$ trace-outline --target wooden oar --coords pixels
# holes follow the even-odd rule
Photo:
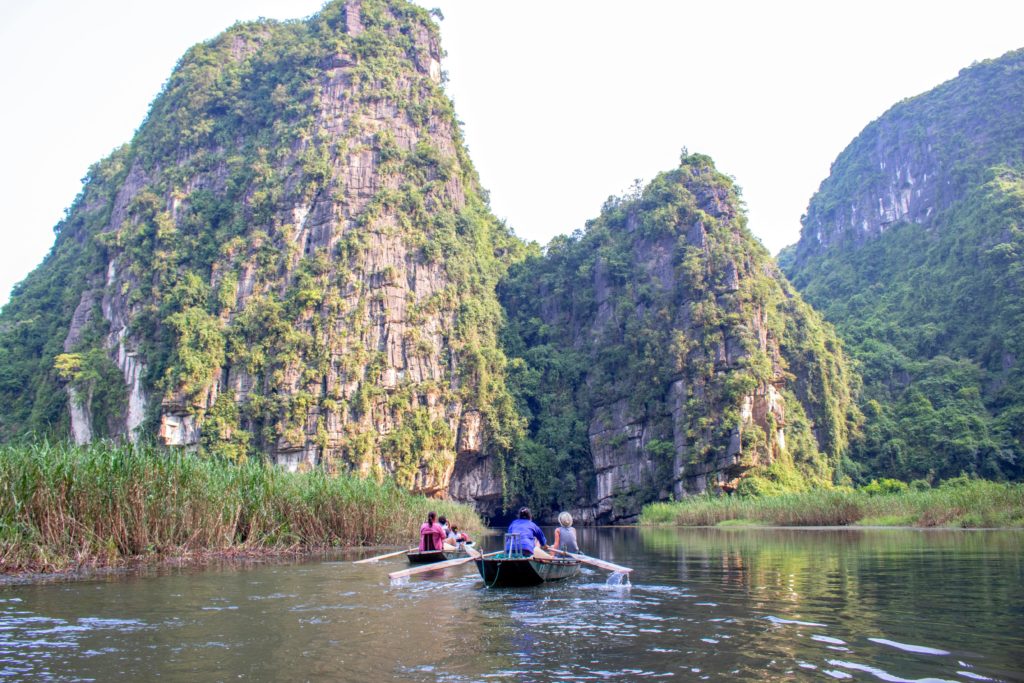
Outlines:
[[[406,549],[408,550],[403,550],[386,554],[355,561],[354,564],[358,564],[365,563],[375,562],[382,559],[393,557],[415,551],[411,549]]]
[[[419,567],[393,572],[389,574],[389,578],[396,579],[424,572],[452,567],[468,563],[478,557],[472,556],[442,562],[426,564]],[[488,554],[478,556],[481,558],[500,554],[501,550]]]
[[[629,573],[633,571],[632,568],[625,567],[584,555],[571,553],[561,550],[554,551],[579,561],[582,563],[587,564],[610,571],[620,573]]]

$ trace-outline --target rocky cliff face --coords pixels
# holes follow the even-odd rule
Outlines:
[[[22,371],[45,390],[65,392],[70,433],[81,442],[101,435],[141,437],[238,459],[264,453],[290,469],[318,466],[392,476],[404,486],[430,494],[485,500],[500,496],[501,485],[481,463],[485,451],[507,449],[517,426],[502,381],[504,359],[495,342],[500,313],[493,287],[521,245],[490,215],[464,148],[450,102],[441,89],[440,49],[436,27],[423,10],[402,2],[352,1],[331,3],[307,22],[241,24],[186,53],[133,141],[93,169],[80,198],[61,227],[54,253],[22,286],[5,312],[5,353],[24,354]],[[6,418],[5,432],[56,421],[56,409],[40,416],[31,396],[20,396],[22,410]],[[59,333],[61,348],[27,350],[13,332],[40,337]],[[31,294],[60,301],[48,311],[34,311]],[[67,283],[53,283],[60,267],[74,272]]]
[[[535,501],[574,508],[581,518],[607,521],[631,518],[649,500],[710,490],[735,490],[745,476],[757,472],[769,478],[793,474],[808,481],[830,481],[847,441],[850,379],[834,336],[794,294],[760,244],[748,233],[732,182],[716,171],[707,156],[685,156],[679,169],[661,175],[636,197],[611,200],[584,233],[553,241],[545,255],[519,265],[501,295],[510,314],[517,383],[525,412],[530,416],[530,443],[520,451],[520,489]],[[565,481],[561,469],[587,473],[574,483]]]
[[[1024,206],[1024,49],[964,69],[958,77],[928,92],[900,103],[870,125],[842,153],[810,203],[799,243],[779,256],[787,275],[808,299],[836,324],[864,371],[865,438],[854,445],[852,455],[863,469],[862,475],[934,480],[966,473],[998,478],[1024,476],[1024,371],[1023,367],[1024,236],[1020,229]]]
[[[853,248],[883,234],[892,225],[902,222],[928,225],[982,180],[981,171],[997,164],[1019,165],[1024,157],[1019,141],[1024,137],[1024,121],[1019,114],[1024,106],[1024,50],[1019,50],[996,60],[987,61],[962,70],[958,77],[922,95],[901,102],[868,126],[833,163],[831,172],[810,203],[793,257],[799,262],[833,248]]]

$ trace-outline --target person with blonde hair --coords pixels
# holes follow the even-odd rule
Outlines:
[[[558,515],[559,527],[555,529],[554,536],[554,542],[551,548],[556,551],[560,550],[564,552],[573,553],[579,553],[580,551],[578,546],[575,528],[572,526],[573,519],[570,513],[563,511]]]

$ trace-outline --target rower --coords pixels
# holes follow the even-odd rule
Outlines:
[[[515,539],[515,548],[505,548],[506,553],[512,554],[517,552],[527,555],[551,560],[551,555],[546,552],[547,540],[542,530],[532,520],[532,514],[528,507],[524,507],[519,510],[518,518],[510,524],[507,534]]]

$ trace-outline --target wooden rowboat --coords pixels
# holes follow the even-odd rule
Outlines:
[[[426,551],[410,550],[407,555],[410,564],[419,564],[434,563],[454,559],[462,554],[456,550],[444,551]]]
[[[518,587],[538,585],[545,582],[560,580],[574,576],[578,573],[581,562],[575,559],[565,559],[561,558],[545,559],[518,556],[508,557],[503,553],[492,557],[475,558],[475,563],[479,572],[487,587]]]

